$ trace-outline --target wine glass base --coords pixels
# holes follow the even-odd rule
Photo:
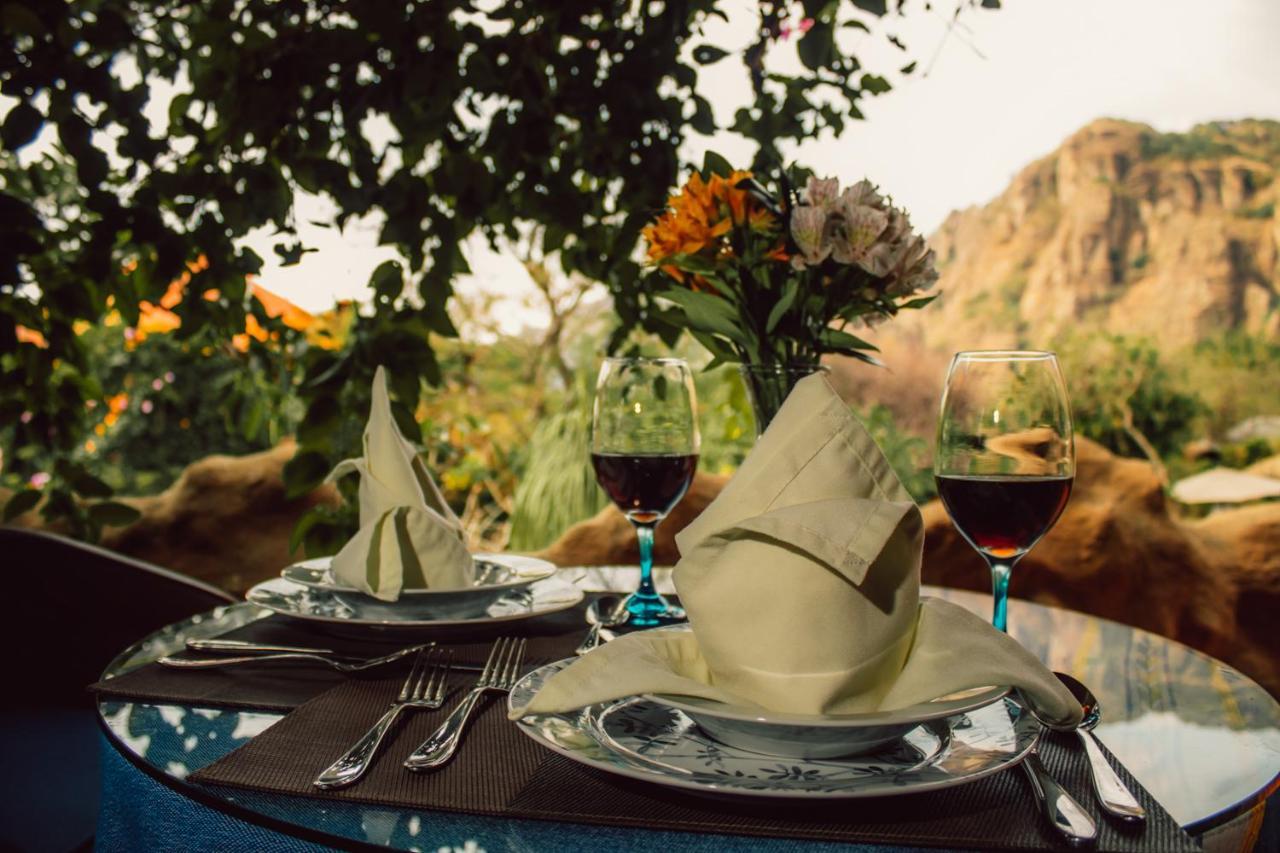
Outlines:
[[[687,618],[684,609],[669,602],[660,594],[646,594],[638,592],[632,594],[626,599],[625,608],[629,615],[626,623],[628,627],[645,628],[672,625],[686,622]]]

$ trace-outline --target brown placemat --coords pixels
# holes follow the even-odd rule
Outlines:
[[[483,665],[495,637],[510,634],[527,637],[526,666],[533,667],[569,657],[586,634],[585,602],[574,608],[528,621],[461,628],[395,633],[353,629],[327,630],[303,621],[272,615],[221,635],[225,638],[260,643],[324,648],[359,657],[374,657],[411,644],[433,640],[451,649],[456,663]],[[153,663],[89,686],[99,696],[157,703],[289,711],[349,679],[378,678],[409,666],[406,660],[363,676],[344,675],[324,666],[273,663],[238,665],[229,669],[180,670]]]
[[[1015,768],[960,787],[933,792],[861,801],[777,804],[759,799],[714,799],[594,771],[547,750],[518,731],[505,717],[505,699],[490,701],[476,717],[454,761],[436,773],[414,774],[402,768],[403,759],[435,729],[473,678],[459,676],[449,700],[439,712],[416,712],[403,719],[364,780],[349,789],[320,792],[310,782],[369,728],[399,689],[399,680],[349,682],[312,700],[241,748],[190,776],[191,781],[277,793],[415,809],[436,809],[497,816],[712,833],[993,850],[1050,850],[1067,848],[1039,813],[1023,771]],[[1052,773],[1097,818],[1100,829],[1098,851],[1199,851],[1199,847],[1126,771],[1119,772],[1149,812],[1146,828],[1128,831],[1102,818],[1093,800],[1085,757],[1074,738],[1053,737],[1043,741],[1040,754]]]

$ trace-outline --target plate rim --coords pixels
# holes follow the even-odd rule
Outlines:
[[[505,565],[515,571],[536,571],[541,573],[533,576],[521,576],[500,584],[443,589],[402,589],[401,596],[428,598],[435,596],[477,594],[518,589],[552,577],[559,571],[559,567],[549,561],[527,555],[481,552],[471,554],[472,559]],[[361,590],[352,587],[321,583],[287,576],[286,572],[298,569],[310,571],[317,569],[328,570],[333,556],[325,556],[298,561],[290,564],[281,570],[279,577],[299,585],[329,593],[368,595]],[[513,566],[513,562],[528,562],[524,570]]]
[[[558,613],[576,606],[585,598],[585,591],[567,582],[563,583],[566,591],[572,590],[574,594],[546,609],[536,610],[531,607],[528,612],[496,617],[482,616],[433,620],[425,619],[397,619],[345,618],[284,610],[254,595],[261,589],[271,584],[286,584],[304,591],[315,589],[281,577],[273,577],[260,582],[249,589],[245,594],[246,601],[286,617],[307,621],[348,626],[402,629],[455,627],[494,624],[518,621]]]
[[[1029,724],[1037,727],[1024,746],[1006,760],[992,762],[991,766],[960,776],[912,785],[895,785],[882,789],[850,789],[830,791],[770,790],[751,789],[692,780],[681,776],[664,774],[656,768],[634,762],[625,755],[600,742],[593,733],[586,732],[595,745],[621,760],[623,764],[594,760],[583,754],[569,749],[542,737],[533,723],[526,717],[515,721],[517,728],[537,743],[586,767],[659,786],[693,791],[706,795],[718,795],[758,799],[811,800],[815,799],[834,800],[860,799],[926,792],[970,783],[1015,766],[1023,761],[1036,748],[1045,730],[1028,714],[1023,715]],[[508,711],[512,708],[512,699],[518,687],[529,679],[547,669],[569,665],[573,658],[550,663],[526,673],[507,696]],[[596,703],[606,706],[638,697],[624,697],[609,703]],[[1007,696],[995,701],[1015,701]]]

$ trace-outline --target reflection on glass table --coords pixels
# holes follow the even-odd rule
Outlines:
[[[1053,669],[1074,674],[1097,694],[1105,712],[1096,733],[1171,815],[1193,834],[1207,833],[1255,807],[1275,786],[1280,768],[1280,706],[1258,685],[1226,665],[1178,643],[1110,621],[1014,599],[1010,603],[1010,632]],[[202,789],[234,810],[315,832],[404,849],[462,848],[468,841],[488,850],[519,849],[622,849],[636,844],[636,830],[486,818],[472,815],[409,811],[245,792]],[[187,775],[246,742],[282,717],[275,713],[103,700],[98,709],[116,748],[183,792]],[[165,629],[124,651],[107,672],[121,673],[180,648],[188,638],[216,635],[267,615],[267,611],[245,604],[218,609]],[[761,839],[645,831],[644,840],[652,849],[671,844],[691,849],[756,849]],[[563,569],[561,575],[588,590],[628,591],[636,586],[638,569],[624,568]],[[991,598],[976,593],[925,587],[924,593],[942,596],[985,616]],[[672,592],[668,572],[659,570],[657,581],[660,592]],[[838,845],[808,844],[805,850],[848,849]]]

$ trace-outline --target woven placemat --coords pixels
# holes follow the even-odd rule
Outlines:
[[[436,728],[474,677],[457,676],[450,699],[440,711],[411,713],[401,721],[366,778],[351,788],[327,793],[314,788],[310,782],[369,728],[399,690],[399,679],[348,682],[310,701],[242,747],[189,777],[196,783],[412,809],[437,809],[487,815],[660,829],[821,840],[995,850],[1050,850],[1067,848],[1039,813],[1022,770],[1015,768],[960,787],[933,792],[860,801],[776,804],[758,799],[715,799],[634,781],[586,768],[535,743],[505,718],[505,699],[491,700],[476,717],[457,756],[445,769],[423,775],[404,770],[402,760]],[[1074,738],[1046,737],[1040,755],[1053,774],[1100,822],[1099,851],[1196,851],[1201,849],[1126,771],[1119,772],[1149,812],[1146,827],[1129,831],[1101,818],[1092,796],[1085,757]]]
[[[375,631],[347,629],[337,632],[294,619],[273,615],[228,632],[222,637],[258,643],[323,648],[358,657],[374,657],[411,644],[434,640],[452,651],[456,663],[483,665],[495,637],[507,634],[528,637],[526,664],[531,667],[570,657],[585,635],[584,603],[572,609],[531,620],[465,628],[393,634]],[[272,663],[239,665],[228,669],[180,670],[153,663],[89,686],[99,696],[157,703],[288,711],[355,676],[347,676],[323,666]],[[407,668],[408,661],[371,672],[375,678]]]

